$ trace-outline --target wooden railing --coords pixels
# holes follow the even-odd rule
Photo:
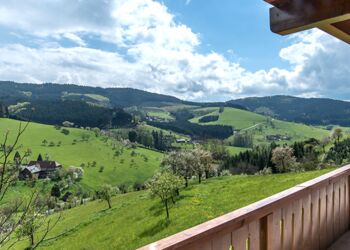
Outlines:
[[[322,176],[284,191],[248,206],[202,224],[141,248],[142,250],[173,249],[224,250],[266,250],[319,249],[326,249],[344,233],[349,229],[349,198],[350,164]]]

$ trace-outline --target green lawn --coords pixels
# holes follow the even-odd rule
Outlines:
[[[331,170],[323,170],[296,174],[284,174],[265,176],[243,176],[223,177],[206,181],[200,185],[193,185],[185,190],[181,190],[181,197],[170,210],[170,221],[166,223],[163,205],[156,199],[151,199],[146,191],[136,192],[118,196],[113,199],[113,206],[112,210],[106,210],[107,203],[98,201],[63,212],[63,218],[50,236],[60,235],[57,239],[45,243],[40,249],[133,249],[173,234],[259,200],[330,171]],[[23,249],[28,242],[22,242],[16,245],[16,249]]]
[[[29,160],[35,160],[40,152],[44,158],[47,153],[50,159],[60,162],[66,167],[73,166],[79,166],[83,163],[87,166],[88,162],[97,161],[96,167],[85,167],[83,180],[81,181],[84,186],[94,189],[105,183],[113,185],[125,184],[131,185],[137,182],[143,182],[152,176],[157,169],[162,158],[162,154],[151,150],[141,148],[131,149],[127,149],[119,142],[110,139],[106,140],[101,136],[97,138],[92,131],[72,128],[69,129],[69,135],[65,135],[58,130],[53,127],[54,126],[31,123],[21,139],[21,144],[23,145],[19,151],[22,152],[30,147],[33,153]],[[12,137],[16,132],[19,122],[14,120],[4,119],[0,119],[0,138],[2,138],[6,130],[10,129]],[[55,144],[53,147],[41,145],[44,139]],[[91,136],[87,142],[82,140],[83,135]],[[119,156],[115,156],[115,150],[123,150]],[[130,156],[132,151],[137,152],[134,157]],[[103,172],[99,172],[102,165],[104,167]],[[62,146],[56,146],[60,140]]]

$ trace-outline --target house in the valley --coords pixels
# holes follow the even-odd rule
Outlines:
[[[23,180],[27,179],[36,178],[43,179],[50,176],[52,174],[61,168],[63,168],[61,164],[55,161],[31,161],[26,165],[21,167],[19,173],[19,179]]]
[[[190,141],[190,140],[182,138],[178,139],[176,139],[176,143],[189,143]]]

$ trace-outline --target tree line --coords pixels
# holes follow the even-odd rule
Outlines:
[[[310,139],[300,142],[296,142],[290,146],[284,145],[277,145],[274,141],[269,145],[264,145],[256,146],[249,150],[245,151],[233,156],[227,157],[223,160],[221,167],[224,169],[230,170],[232,174],[255,174],[265,169],[269,168],[272,173],[295,171],[303,171],[315,169],[319,166],[320,162],[319,157],[321,153],[321,141],[314,139]]]
[[[32,121],[46,124],[59,125],[66,121],[72,122],[79,127],[88,127],[111,128],[128,126],[132,126],[133,122],[133,117],[122,109],[120,108],[108,108],[91,105],[80,101],[48,101],[38,100],[30,103],[26,108],[15,114],[11,115],[11,118],[23,120],[27,120],[29,119]]]

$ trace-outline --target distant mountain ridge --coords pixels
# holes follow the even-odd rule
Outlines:
[[[344,126],[350,126],[350,102],[325,98],[303,98],[290,96],[278,95],[279,96],[258,97],[254,97],[232,100],[228,102],[228,103],[241,105],[252,111],[260,113],[269,112],[276,117],[280,119],[314,125],[328,125],[330,124]]]
[[[46,100],[55,101],[62,100],[67,94],[76,95],[81,95],[82,99],[86,99],[87,95],[97,95],[109,99],[110,105],[114,107],[123,107],[155,104],[166,103],[182,103],[182,100],[171,96],[152,93],[136,89],[128,88],[109,88],[91,87],[68,84],[57,84],[49,83],[41,84],[19,83],[7,81],[0,81],[0,98],[2,102],[8,105],[17,102],[32,100]]]
[[[185,101],[175,97],[168,95],[159,94],[131,88],[106,88],[85,86],[70,84],[44,83],[43,84],[23,83],[18,83],[10,81],[0,81],[0,102],[8,106],[23,102],[50,101],[81,101],[90,104],[112,108],[122,108],[134,106],[149,107],[159,107],[174,104],[181,104],[205,107],[211,107],[226,106],[241,109],[246,109],[243,107],[234,103],[222,102],[197,102]]]
[[[116,108],[125,108],[133,106],[144,107],[162,107],[170,105],[187,105],[205,107],[229,107],[241,109],[246,109],[255,112],[273,116],[279,119],[314,125],[333,125],[350,126],[350,102],[324,98],[302,98],[282,95],[263,97],[252,97],[233,100],[226,102],[208,102],[206,103],[185,101],[172,96],[153,93],[141,90],[129,88],[110,88],[92,87],[69,84],[59,84],[49,83],[41,84],[19,83],[8,81],[0,81],[0,103],[3,103],[2,113],[4,113],[6,107],[23,103],[30,103],[30,107],[35,108],[45,103],[52,103],[58,111],[62,113],[61,107],[69,104],[63,102],[77,102],[80,107],[84,107],[86,116],[90,112],[89,107],[97,112],[98,108],[108,109],[110,111]],[[80,102],[88,104],[89,106],[83,106],[78,103]]]

